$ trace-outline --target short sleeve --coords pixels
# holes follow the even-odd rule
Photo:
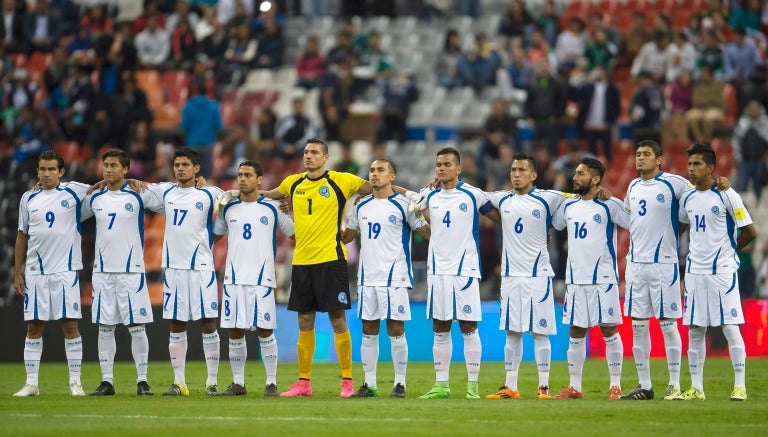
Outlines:
[[[225,192],[224,191],[218,187],[214,186],[206,186],[202,188],[202,189],[206,190],[212,197],[214,201],[221,195]]]
[[[739,194],[731,188],[722,193],[725,202],[727,210],[736,223],[736,228],[741,228],[753,223],[753,222],[749,213],[745,207]]]
[[[91,207],[91,203],[93,198],[96,193],[91,193],[86,196],[82,203],[81,208],[81,221],[85,221],[85,220],[94,216],[93,211]]]
[[[475,196],[478,210],[478,212],[482,214],[486,214],[492,210],[493,206],[489,198],[484,191],[477,189],[473,191],[473,195]]]
[[[359,211],[358,207],[360,204],[356,205],[352,205],[353,212],[347,216],[348,221],[347,222],[347,228],[352,230],[359,231],[359,224],[358,211]]]
[[[608,206],[611,216],[612,221],[621,227],[625,229],[629,229],[630,223],[630,218],[629,213],[625,210],[624,203],[618,198],[613,197],[606,202]]]
[[[680,200],[684,194],[693,186],[688,180],[682,177],[676,176],[678,177],[673,177],[669,179],[673,187],[675,195]]]
[[[502,191],[497,191],[488,193],[487,192],[487,196],[494,208],[498,209],[503,198],[510,194],[510,193]]]
[[[277,189],[279,193],[285,197],[290,197],[291,193],[291,188],[294,183],[299,179],[304,176],[303,172],[302,174],[295,174],[287,176],[279,185]]]
[[[213,232],[216,235],[225,235],[228,231],[227,221],[226,223],[225,216],[226,210],[222,210],[216,217],[214,221]]]
[[[31,192],[26,192],[22,197],[19,206],[19,213],[18,230],[25,234],[29,234],[29,219],[28,202]]]
[[[353,174],[344,172],[333,172],[331,178],[339,184],[344,192],[345,198],[350,199],[348,198],[358,191],[367,181]]]
[[[553,227],[558,230],[562,230],[566,227],[565,210],[567,203],[563,202],[557,209],[553,215],[552,224]]]
[[[164,206],[163,197],[161,189],[161,184],[149,184],[146,190],[139,194],[144,204],[145,209],[147,209],[153,212],[162,213],[164,212]]]
[[[678,216],[679,220],[681,223],[690,224],[690,222],[686,209],[684,202],[680,202],[679,205],[679,209]]]
[[[278,219],[277,223],[278,227],[283,234],[289,237],[293,236],[295,234],[294,227],[294,223],[291,217],[278,209]]]
[[[64,187],[72,191],[78,199],[78,200],[83,201],[87,195],[87,191],[91,188],[89,185],[77,182],[69,182],[62,184]]]

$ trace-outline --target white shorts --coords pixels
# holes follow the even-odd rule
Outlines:
[[[164,274],[163,319],[183,321],[218,318],[218,290],[215,273],[211,271],[200,271],[166,268]]]
[[[567,325],[585,328],[596,326],[610,326],[622,324],[622,317],[617,284],[600,284],[594,285],[568,284],[564,303],[562,323]]]
[[[687,273],[684,282],[685,290],[684,313],[683,325],[708,326],[714,326],[742,324],[745,322],[741,304],[738,281],[736,273],[726,273],[713,275],[705,274]]]
[[[36,320],[40,321],[66,319],[81,319],[81,295],[78,271],[67,271],[58,273],[39,275],[25,275],[24,309],[24,321]]]
[[[95,324],[112,325],[122,324],[127,325],[152,323],[153,315],[146,280],[144,273],[102,273],[94,272],[92,278],[93,295],[92,308],[92,319]]]
[[[552,277],[501,277],[500,304],[500,330],[519,332],[531,332],[537,334],[552,335],[556,334],[556,326],[552,285]]]
[[[274,288],[255,285],[224,285],[220,327],[225,328],[234,328],[248,330],[259,328],[272,330],[276,328],[276,316]]]
[[[428,275],[427,280],[428,291],[427,306],[427,318],[444,321],[456,320],[465,321],[482,321],[482,314],[479,290],[479,278],[445,275]]]
[[[641,318],[680,318],[682,314],[681,293],[680,289],[678,264],[640,263],[634,263],[628,262],[626,269],[626,293],[624,305],[625,314],[630,317]]]
[[[405,321],[411,319],[408,291],[408,288],[402,287],[372,286],[358,286],[358,293],[357,314],[359,319],[364,320],[392,320]]]

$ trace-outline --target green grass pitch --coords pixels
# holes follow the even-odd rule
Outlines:
[[[379,386],[384,397],[375,399],[339,399],[339,367],[334,364],[316,364],[313,371],[313,397],[298,399],[263,398],[263,367],[259,361],[249,361],[246,371],[247,396],[235,398],[204,397],[205,366],[203,362],[188,362],[186,379],[193,395],[183,398],[167,398],[159,395],[172,383],[172,369],[167,361],[150,362],[149,380],[157,396],[139,399],[135,394],[135,371],[131,362],[117,363],[115,370],[117,395],[113,398],[72,398],[68,393],[66,363],[46,363],[42,364],[40,381],[41,397],[15,398],[11,396],[24,382],[24,366],[20,364],[0,364],[0,436],[34,435],[173,435],[181,433],[189,435],[401,435],[555,435],[730,435],[734,437],[768,435],[768,359],[750,359],[747,363],[748,400],[742,403],[728,401],[733,379],[731,364],[727,358],[709,358],[705,368],[705,389],[708,399],[703,402],[664,401],[660,399],[666,386],[666,366],[664,360],[654,360],[652,364],[657,400],[642,402],[608,401],[608,379],[606,363],[601,360],[587,360],[584,371],[585,400],[576,401],[537,400],[535,396],[537,381],[535,365],[527,361],[521,365],[520,386],[524,400],[483,401],[463,399],[466,375],[463,363],[455,363],[451,369],[453,398],[444,400],[421,400],[416,397],[426,392],[433,382],[434,375],[431,363],[410,363],[408,369],[408,399],[391,399],[387,397],[392,384],[392,363],[379,363]],[[483,363],[480,377],[482,395],[492,393],[503,383],[504,371],[502,362]],[[86,393],[98,386],[100,374],[98,363],[88,362],[82,367]],[[566,362],[553,362],[551,386],[557,391],[568,382]],[[297,373],[296,365],[281,364],[278,371],[279,389],[285,390],[292,384]],[[636,373],[631,359],[624,362],[623,383],[625,391],[636,384]],[[222,389],[228,385],[231,375],[227,360],[222,360],[219,379]],[[354,365],[355,386],[359,386],[363,376],[358,362]],[[687,365],[683,362],[682,387],[689,387]]]

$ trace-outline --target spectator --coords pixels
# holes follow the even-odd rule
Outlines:
[[[481,15],[481,0],[454,0],[454,9],[457,15],[468,16],[474,18],[479,18]]]
[[[611,70],[613,66],[613,62],[614,58],[617,54],[617,47],[608,40],[606,32],[601,28],[597,28],[592,30],[589,44],[585,47],[584,57],[588,60],[587,67],[591,72],[597,65],[607,70]]]
[[[523,48],[527,46],[527,42],[530,38],[530,33],[532,30],[533,19],[522,0],[511,0],[507,10],[501,19],[498,30],[498,34],[502,38],[504,50],[509,50],[513,48]]]
[[[406,135],[407,131],[406,124],[409,114],[411,105],[419,99],[419,91],[414,82],[413,78],[403,75],[398,75],[388,71],[380,81],[383,100],[383,104],[381,109],[382,117],[382,121],[378,136],[379,140],[393,140],[403,143],[406,139]]]
[[[665,102],[663,91],[654,83],[652,75],[642,70],[637,76],[638,84],[638,88],[635,92],[630,102],[630,106],[629,110],[632,128],[633,140],[636,144],[639,141],[648,139],[660,142],[661,117]]]
[[[558,66],[557,64],[558,71],[569,71],[584,54],[586,46],[585,26],[583,21],[577,17],[572,17],[569,21],[568,29],[559,34],[554,48]]]
[[[303,149],[309,139],[319,137],[319,128],[316,123],[307,116],[304,111],[305,99],[305,92],[299,88],[292,94],[292,113],[282,118],[277,122],[275,130],[275,138],[277,142],[277,149],[281,157],[288,160],[301,157],[303,153]]]
[[[330,16],[331,12],[331,0],[309,0],[307,8],[308,8],[309,17],[314,20],[323,17]]]
[[[257,160],[261,158],[258,143],[250,136],[247,123],[243,121],[239,121],[233,125],[227,134],[222,140],[222,156],[229,159],[229,164],[224,171],[226,177],[236,178],[239,164],[245,160]]]
[[[697,13],[694,12],[689,15],[685,26],[682,31],[686,36],[688,41],[696,47],[698,47],[700,43],[701,25],[701,16]]]
[[[631,70],[631,74],[634,78],[642,71],[650,73],[653,79],[658,83],[663,83],[666,79],[667,70],[672,63],[675,49],[670,47],[669,42],[669,36],[663,32],[655,32],[653,38],[653,40],[645,44],[637,55],[632,64]]]
[[[234,14],[226,21],[221,21],[225,24],[225,28],[230,36],[234,36],[234,33],[242,26],[247,26],[252,33],[254,33],[251,28],[251,16],[247,11],[242,0],[235,0],[234,7]],[[221,14],[219,14],[218,19],[221,20]]]
[[[254,16],[254,2],[245,0],[219,0],[217,6],[217,20],[223,23],[229,23],[238,13],[238,8],[242,8],[242,13],[248,18],[246,22],[250,22],[250,17]]]
[[[109,34],[113,32],[113,19],[106,14],[106,4],[95,4],[90,8],[85,16],[81,19],[80,24],[81,28],[86,28],[90,34],[95,38],[105,34]]]
[[[63,125],[68,138],[84,145],[87,141],[89,125],[93,122],[96,97],[96,90],[91,80],[92,66],[84,64],[80,64],[75,67],[73,76],[68,79],[65,87],[66,93],[66,100],[69,104],[64,113]]]
[[[32,108],[34,101],[34,96],[37,89],[37,84],[31,79],[27,70],[22,68],[17,68],[11,74],[10,81],[6,82],[4,86],[3,118],[5,122],[7,131],[13,131],[18,119],[22,108]]]
[[[546,144],[551,156],[558,156],[558,142],[560,138],[560,120],[565,112],[567,93],[566,85],[552,75],[548,63],[543,60],[533,64],[535,76],[533,84],[529,87],[525,107],[525,113],[530,125],[535,126],[535,140],[537,144]]]
[[[336,45],[330,49],[326,57],[328,65],[340,64],[355,55],[354,49],[351,44],[352,34],[347,31],[342,30],[336,34]]]
[[[272,19],[266,22],[264,32],[259,36],[257,49],[254,61],[254,68],[261,68],[276,69],[282,66],[285,47],[285,42],[283,37],[281,28],[277,24],[276,20]]]
[[[319,103],[319,109],[323,120],[327,141],[337,141],[341,139],[341,125],[348,117],[350,104],[362,96],[365,91],[366,86],[363,82],[356,79],[352,74],[351,60],[349,59],[331,68],[321,81],[321,89]]]
[[[707,142],[713,137],[715,123],[721,121],[725,112],[725,84],[721,81],[715,78],[710,67],[706,65],[701,67],[701,76],[698,81],[694,84],[692,94],[692,108],[686,115],[689,131],[694,141]]]
[[[144,0],[144,6],[141,14],[133,20],[132,30],[135,37],[146,28],[151,17],[155,17],[157,25],[160,29],[165,29],[165,15],[160,12],[157,4],[157,0]]]
[[[147,18],[146,28],[136,35],[135,41],[139,62],[143,67],[152,69],[160,67],[168,58],[171,49],[169,36],[164,30],[160,28],[157,15],[152,15]]]
[[[534,78],[533,70],[525,56],[524,50],[520,48],[513,48],[511,52],[511,62],[509,66],[502,67],[497,70],[496,81],[498,88],[498,93],[500,98],[508,102],[516,102],[521,103],[525,101],[525,90],[533,84]]]
[[[593,32],[599,29],[603,30],[605,33],[607,42],[617,49],[614,55],[618,55],[618,51],[621,46],[621,36],[615,27],[607,25],[601,12],[594,12],[589,15],[588,29]]]
[[[542,9],[536,21],[536,26],[542,33],[542,34],[550,46],[553,46],[556,42],[559,31],[559,23],[560,19],[556,11],[556,6],[554,0],[547,0],[542,4]]]
[[[213,148],[217,134],[222,127],[221,114],[218,101],[209,99],[206,94],[206,88],[201,85],[196,96],[188,100],[182,112],[181,128],[185,135],[185,144],[195,149],[200,155],[200,175],[210,179],[213,162]]]
[[[666,34],[669,39],[671,40],[674,32],[672,28],[671,17],[664,13],[657,13],[654,15],[653,28],[653,34],[658,32]]]
[[[229,82],[230,78],[229,72],[226,66],[225,54],[229,48],[230,40],[227,35],[221,22],[216,21],[212,24],[214,25],[212,33],[205,37],[198,46],[198,54],[206,55],[206,68],[214,71],[218,82],[223,83]]]
[[[503,100],[497,99],[492,102],[491,113],[486,119],[484,123],[484,137],[480,145],[477,156],[477,165],[482,169],[486,169],[486,163],[494,161],[499,159],[499,148],[504,144],[515,146],[517,138],[517,122],[509,113],[509,109],[507,103]]]
[[[229,84],[236,87],[243,84],[245,80],[245,74],[250,68],[256,53],[257,42],[251,36],[249,27],[246,23],[235,29],[234,33],[229,42],[229,46],[224,55],[229,75]]]
[[[203,52],[196,55],[188,87],[188,96],[195,96],[202,85],[207,89],[207,95],[213,98],[216,94],[216,85],[215,74],[212,68],[213,64],[208,57]]]
[[[667,68],[666,79],[667,83],[673,82],[684,69],[692,73],[696,67],[697,52],[693,44],[689,42],[686,33],[677,31],[674,35],[674,39],[673,43],[670,47],[670,63]]]
[[[362,77],[368,79],[379,76],[386,71],[390,71],[394,66],[394,61],[381,47],[381,36],[379,32],[374,31],[369,33],[367,47],[360,55],[358,65],[358,72],[360,67],[365,67],[366,71],[364,72]]]
[[[359,174],[360,172],[364,172],[362,165],[356,160],[354,158],[352,154],[352,148],[350,143],[346,141],[341,143],[341,147],[342,155],[340,160],[333,167],[334,171],[351,173],[352,174]]]
[[[197,51],[197,43],[190,27],[190,23],[186,19],[182,19],[173,31],[171,38],[171,60],[170,64],[172,69],[189,71],[192,67]]]
[[[119,65],[121,70],[126,71],[132,71],[138,68],[139,65],[138,52],[132,36],[132,24],[129,22],[125,22],[118,25],[118,31],[113,37],[109,46],[109,56],[115,64]]]
[[[48,6],[48,0],[37,0],[33,11],[26,16],[26,20],[24,28],[24,39],[29,45],[29,50],[36,51],[50,52],[58,41],[62,34],[62,24],[61,20],[57,20],[51,13]]]
[[[745,112],[740,118],[735,128],[732,144],[735,158],[738,163],[737,177],[734,189],[741,192],[746,191],[751,180],[756,199],[759,203],[764,186],[768,183],[768,171],[765,166],[768,158],[768,117],[765,112],[765,108],[757,100],[750,100],[747,105]]]
[[[132,123],[143,123],[147,124],[151,123],[153,119],[153,115],[148,106],[148,99],[146,94],[137,84],[135,79],[131,74],[124,82],[122,99],[126,102],[128,108],[126,120]]]
[[[733,10],[728,22],[731,28],[736,29],[743,29],[747,32],[759,33],[762,31],[761,24],[761,17],[762,13],[761,9],[760,0],[742,0]]]
[[[692,95],[692,73],[688,70],[681,70],[677,78],[673,81],[669,87],[668,99],[669,101],[669,107],[671,114],[685,114],[691,109],[692,105],[691,101]]]
[[[277,148],[275,133],[276,129],[277,117],[271,107],[266,107],[261,110],[258,119],[258,121],[255,127],[255,135],[258,139],[259,154],[263,157],[279,157],[280,154]]]
[[[749,77],[756,66],[762,63],[761,55],[758,49],[752,42],[745,39],[746,34],[743,28],[734,29],[733,40],[725,46],[724,55],[724,64],[725,80],[729,82],[737,82]]]
[[[67,48],[68,55],[72,55],[78,52],[86,52],[93,47],[92,37],[90,33],[89,28],[83,26],[78,29],[72,38]]]
[[[45,70],[43,76],[44,87],[48,96],[52,95],[56,89],[60,87],[63,80],[67,78],[69,74],[69,69],[67,52],[65,48],[61,46],[57,46],[52,53],[52,62]]]
[[[2,37],[2,45],[5,51],[9,53],[15,53],[26,52],[27,48],[24,31],[26,20],[24,10],[17,10],[15,0],[3,0],[2,7],[2,20],[0,20],[0,37]]]
[[[318,40],[316,36],[311,36],[307,38],[305,50],[296,61],[297,79],[297,86],[301,87],[308,90],[318,86],[320,78],[324,75],[326,70],[325,59],[319,50]]]
[[[612,162],[612,134],[613,128],[621,112],[621,102],[619,89],[611,82],[606,69],[598,65],[593,72],[595,78],[594,82],[587,85],[583,88],[579,103],[578,124],[583,136],[587,140],[590,152],[597,157],[597,144],[599,140],[602,144],[604,155],[608,162]]]
[[[651,34],[646,30],[645,21],[645,13],[641,11],[633,11],[629,28],[622,36],[622,40],[623,46],[621,51],[622,61],[622,65],[631,65],[633,61],[644,45],[651,40]]]
[[[446,34],[443,49],[437,56],[435,64],[435,68],[438,84],[448,89],[452,89],[464,85],[458,70],[458,66],[461,55],[461,46],[458,32],[453,29],[449,29]]]
[[[721,77],[724,72],[724,56],[722,48],[717,40],[713,31],[709,30],[710,31],[703,31],[701,35],[701,41],[702,45],[697,62],[697,68],[701,71],[704,66],[708,67],[713,74],[717,77]]]
[[[720,44],[723,45],[729,42],[732,38],[732,29],[728,25],[726,19],[719,14],[715,14],[711,19],[704,19],[703,24],[704,22],[703,28],[711,31],[715,36],[716,41]]]
[[[458,67],[459,74],[464,84],[470,85],[477,90],[481,90],[484,86],[490,86],[495,84],[496,71],[501,64],[501,59],[493,46],[484,33],[481,32],[476,34],[474,43],[470,51],[464,54],[459,58]]]
[[[197,13],[191,10],[188,0],[177,0],[174,12],[167,17],[165,29],[168,33],[173,33],[179,23],[183,20],[187,21],[191,30],[195,32],[195,36],[198,41],[202,40],[202,37],[199,37],[196,32],[198,25],[201,20]]]
[[[758,64],[755,68],[750,76],[738,82],[736,86],[736,90],[737,116],[741,116],[742,109],[746,107],[749,100],[757,100],[764,107],[768,107],[768,86],[766,78],[766,66],[763,64]]]
[[[217,22],[219,23],[216,18],[216,11],[212,8],[205,8],[203,11],[203,18],[199,20],[197,24],[194,28],[195,35],[197,41],[202,41],[214,31],[214,27]],[[223,29],[223,24],[221,26]]]
[[[532,64],[540,60],[548,62],[550,61],[550,46],[553,45],[545,37],[544,33],[540,30],[536,29],[531,33],[531,40],[527,50],[527,60]],[[552,55],[552,61],[554,61],[554,55]]]

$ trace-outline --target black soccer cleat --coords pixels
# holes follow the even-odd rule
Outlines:
[[[106,381],[102,381],[95,391],[89,394],[92,396],[114,396],[115,392],[113,384]]]
[[[641,385],[637,385],[631,392],[627,394],[620,397],[620,400],[652,400],[654,397],[654,393],[653,389],[643,389]]]
[[[273,383],[269,383],[271,384],[266,385],[264,392],[264,396],[267,397],[277,397],[278,395],[277,385]]]
[[[406,393],[405,388],[401,383],[397,383],[394,387],[390,396],[390,397],[397,398],[404,398],[406,397]]]
[[[247,394],[247,391],[245,387],[238,384],[232,383],[228,387],[220,396],[242,396]]]
[[[373,388],[369,387],[367,383],[364,383],[357,391],[350,396],[350,398],[361,398],[378,397],[379,393],[378,389],[374,386]]]
[[[148,381],[141,381],[137,383],[137,395],[140,396],[154,396],[154,392],[151,389],[151,388],[147,382]]]

